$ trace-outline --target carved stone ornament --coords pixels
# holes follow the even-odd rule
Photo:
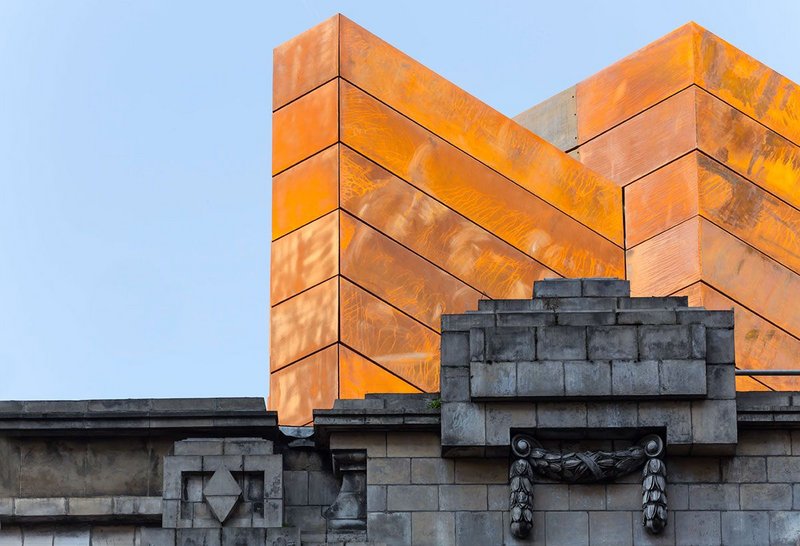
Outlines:
[[[366,452],[360,451],[333,450],[332,454],[335,473],[342,478],[341,487],[336,499],[330,507],[324,513],[329,531],[337,532],[346,531],[362,531],[366,529]]]
[[[667,524],[666,483],[666,467],[661,457],[664,451],[664,443],[658,435],[650,435],[643,438],[635,445],[620,451],[594,451],[559,453],[548,451],[531,436],[524,434],[516,434],[511,443],[514,459],[510,468],[510,500],[511,532],[517,538],[526,538],[532,529],[533,477],[535,473],[550,479],[567,483],[588,483],[613,480],[643,467],[643,524],[651,534],[659,534]]]

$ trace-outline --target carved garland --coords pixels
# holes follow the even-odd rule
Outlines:
[[[587,483],[611,480],[628,474],[643,466],[643,524],[651,534],[659,534],[667,524],[666,483],[666,467],[661,459],[664,449],[663,441],[656,434],[643,437],[638,444],[619,451],[597,451],[558,453],[547,451],[530,435],[518,434],[512,440],[512,451],[515,457],[510,468],[510,498],[511,532],[517,538],[526,538],[532,529],[533,481],[534,472],[550,479],[568,483]]]

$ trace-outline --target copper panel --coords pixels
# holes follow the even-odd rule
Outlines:
[[[639,114],[635,117],[583,145],[579,148],[580,158],[584,164],[623,186],[649,173],[697,147],[695,111],[695,92],[696,88],[692,87]]]
[[[734,309],[735,329],[736,366],[743,369],[797,369],[800,364],[797,357],[800,353],[800,340],[787,333],[703,282],[699,282],[675,294],[689,296],[689,305],[721,310]],[[759,377],[757,380],[779,390],[800,390],[800,377]],[[747,390],[759,390],[758,381],[740,381],[739,389]]]
[[[621,277],[623,273],[623,252],[620,248],[456,148],[343,81],[342,88],[341,123],[342,141],[393,173],[452,208],[562,275],[570,277],[592,276]]]
[[[380,365],[396,374],[413,385],[427,392],[434,392],[438,390],[439,380],[439,351],[440,335],[344,279],[341,279],[341,341]]]
[[[337,142],[338,138],[338,80],[335,80],[317,89],[274,113],[272,138],[273,150],[273,175],[282,171]]]
[[[337,76],[338,70],[339,15],[335,16],[295,37],[274,49],[273,54],[273,111]]]
[[[729,232],[750,244],[795,272],[800,274],[800,211],[790,206],[706,156],[700,155],[698,159],[699,165],[700,190],[699,194],[701,214]]]
[[[274,305],[304,290],[331,278],[338,273],[339,261],[339,211],[337,210],[295,231],[272,243],[271,270],[270,285],[271,305]]]
[[[476,309],[478,300],[483,298],[482,294],[370,227],[345,213],[341,215],[341,274],[358,285],[435,330],[439,331],[442,314],[462,313],[469,309]]]
[[[783,76],[709,32],[702,28],[695,34],[696,48],[697,83],[732,106],[752,117],[800,146],[800,86]]]
[[[631,293],[634,297],[667,295],[700,280],[701,270],[698,217],[695,217],[668,230],[638,245],[627,251],[627,276],[631,284]]]
[[[342,146],[341,165],[341,196],[343,208],[460,279],[493,298],[530,298],[533,281],[559,275],[470,221],[348,148]]]
[[[270,370],[274,371],[332,343],[337,342],[338,326],[338,278],[334,278],[277,305],[270,310]]]
[[[689,23],[601,71],[577,85],[578,117],[578,135],[581,143],[640,113],[647,108],[691,84],[693,80],[693,36],[698,29],[693,23]]]
[[[800,336],[800,315],[797,311],[796,295],[800,293],[800,276],[771,259],[708,221],[701,219],[702,278],[706,282],[793,335]]]
[[[623,240],[622,211],[619,191],[608,181],[588,170],[534,134],[342,16],[341,23],[341,75],[345,78],[467,153],[528,189],[545,200],[621,246]]]
[[[684,156],[664,166],[652,173],[625,187],[626,243],[628,247],[634,246],[698,214],[697,152]]]
[[[272,183],[272,236],[274,240],[312,221],[337,208],[338,204],[338,146],[332,146],[274,177]]]
[[[762,391],[781,390],[767,387],[765,384],[758,381],[750,377],[744,376],[736,376],[736,391]]]
[[[715,159],[766,190],[796,207],[800,209],[800,193],[797,182],[800,178],[800,148],[784,138],[702,90],[697,91],[698,128],[698,141],[700,149]]]
[[[302,426],[312,422],[312,409],[330,409],[338,393],[338,376],[337,372],[338,346],[333,345],[270,375],[270,385],[269,408],[279,410],[280,424],[284,426]]]
[[[398,377],[344,346],[339,344],[339,397],[347,399],[364,398],[367,393],[420,393],[421,391]]]

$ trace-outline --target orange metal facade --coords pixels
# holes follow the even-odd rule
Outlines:
[[[363,397],[368,392],[435,392],[438,388],[439,315],[475,309],[479,298],[530,298],[533,280],[549,277],[630,277],[635,295],[687,294],[693,304],[736,309],[738,362],[741,367],[790,367],[800,352],[800,313],[790,307],[800,282],[800,147],[800,88],[697,26],[689,24],[576,86],[574,150],[562,150],[476,99],[340,15],[276,48],[273,99],[273,228],[271,290],[270,406],[279,410],[284,425],[302,425],[311,421],[311,408],[329,407],[335,398]],[[780,389],[790,384],[776,377],[767,383]],[[767,388],[751,380],[739,388]]]

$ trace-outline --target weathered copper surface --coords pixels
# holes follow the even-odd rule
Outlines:
[[[281,424],[289,426],[302,426],[310,423],[313,408],[330,408],[338,395],[338,372],[337,368],[338,352],[337,344],[313,354],[286,368],[279,370],[271,375],[269,405],[270,409],[279,409]]]
[[[334,80],[301,97],[273,114],[273,158],[272,173],[276,174],[330,146],[338,140],[337,106],[338,98],[338,81]]]
[[[274,240],[334,210],[338,205],[338,146],[332,146],[274,177],[272,183],[272,201],[273,205],[272,224],[272,239]]]
[[[369,393],[417,393],[421,391],[395,375],[379,366],[343,345],[339,345],[339,398],[362,398]]]

